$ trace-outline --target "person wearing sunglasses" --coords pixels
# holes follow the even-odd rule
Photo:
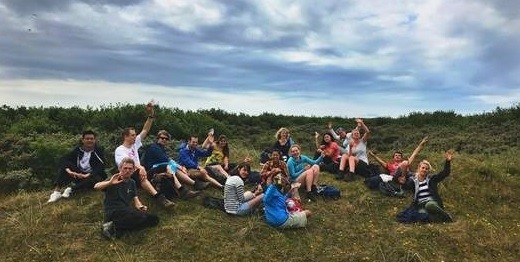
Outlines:
[[[192,180],[188,175],[185,168],[181,166],[171,158],[169,156],[167,150],[167,146],[171,136],[166,130],[160,130],[157,134],[157,138],[156,142],[149,146],[144,155],[143,160],[143,165],[147,171],[148,177],[157,191],[162,192],[171,200],[173,196],[177,195],[184,199],[192,198],[198,195],[200,192],[187,189],[183,184],[192,185],[197,191],[207,187],[208,183]]]

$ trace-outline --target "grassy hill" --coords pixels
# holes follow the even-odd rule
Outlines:
[[[46,204],[51,189],[29,192],[21,191],[0,197],[0,254],[3,261],[520,261],[520,193],[518,149],[512,149],[500,155],[482,156],[458,153],[453,162],[452,175],[441,184],[440,191],[448,211],[453,215],[455,222],[447,224],[400,224],[395,221],[395,214],[409,205],[411,196],[401,199],[382,196],[379,192],[366,190],[361,179],[348,183],[334,180],[330,174],[322,173],[322,183],[337,185],[342,191],[342,198],[338,201],[324,200],[304,205],[314,213],[306,229],[281,231],[270,227],[257,215],[245,218],[232,217],[220,211],[204,208],[199,198],[188,201],[178,200],[174,210],[166,210],[159,207],[146,195],[141,196],[152,212],[159,214],[161,221],[158,227],[137,232],[117,240],[106,240],[101,236],[100,229],[102,218],[102,192],[88,192],[74,195],[71,199]],[[437,170],[441,169],[442,157],[440,152],[424,151],[419,158],[429,158]],[[210,188],[204,193],[217,196],[222,193]]]
[[[77,193],[70,199],[47,204],[60,156],[72,148],[82,130],[93,129],[99,133],[100,144],[106,148],[107,158],[111,163],[113,151],[120,142],[120,129],[129,126],[140,128],[145,118],[143,105],[120,105],[101,109],[0,107],[0,260],[5,261],[377,261],[520,261],[520,157],[520,106],[474,116],[462,116],[449,112],[415,113],[395,119],[387,118],[364,119],[373,132],[368,145],[386,159],[390,159],[393,150],[398,149],[409,154],[424,135],[430,135],[428,145],[416,159],[429,159],[437,170],[441,169],[443,151],[453,147],[457,152],[452,167],[452,175],[443,182],[439,189],[447,209],[456,221],[448,224],[398,224],[394,216],[410,204],[411,196],[402,199],[386,197],[377,192],[367,190],[361,180],[348,183],[334,180],[331,174],[321,173],[321,183],[335,185],[343,191],[339,201],[321,201],[304,205],[314,213],[306,229],[282,231],[270,228],[259,215],[245,218],[232,217],[220,211],[204,208],[200,199],[186,201],[178,200],[174,210],[165,210],[159,207],[145,194],[140,197],[161,220],[158,227],[138,232],[114,241],[105,240],[101,235],[102,209],[102,192]],[[289,127],[292,136],[308,155],[314,148],[314,130],[323,133],[328,122],[347,128],[353,127],[353,118],[281,116],[267,113],[259,116],[236,115],[217,110],[185,111],[167,108],[156,108],[157,116],[151,131],[153,135],[160,129],[167,129],[177,141],[195,133],[202,137],[210,127],[229,137],[233,162],[247,155],[258,160],[259,152],[273,142],[273,135],[280,126]],[[205,194],[219,196],[223,193],[210,188]],[[144,144],[152,143],[153,137],[148,137]]]

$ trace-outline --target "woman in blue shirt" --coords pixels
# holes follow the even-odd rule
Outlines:
[[[316,201],[317,193],[317,188],[319,176],[320,169],[319,164],[323,161],[324,153],[314,160],[306,156],[301,154],[299,145],[296,144],[291,146],[290,151],[291,156],[288,161],[287,165],[289,173],[289,178],[291,183],[298,182],[305,186],[306,192],[306,197],[309,202]]]

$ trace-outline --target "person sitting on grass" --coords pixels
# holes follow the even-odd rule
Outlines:
[[[165,130],[160,130],[157,135],[157,141],[148,147],[143,159],[143,164],[147,171],[148,177],[158,192],[164,193],[170,199],[175,195],[177,195],[184,199],[192,198],[198,195],[201,191],[192,191],[187,188],[180,182],[193,186],[195,190],[202,189],[208,186],[209,183],[191,179],[188,175],[184,167],[180,166],[174,160],[170,158],[166,150],[166,146],[171,137],[169,133]]]
[[[287,162],[288,169],[289,173],[289,178],[291,183],[298,182],[305,186],[306,192],[305,198],[306,196],[307,201],[312,202],[316,201],[317,195],[317,188],[320,171],[319,163],[320,164],[324,156],[324,152],[316,159],[314,160],[306,156],[301,154],[300,146],[296,144],[290,147],[291,156]]]
[[[408,168],[412,163],[415,158],[419,152],[423,149],[428,140],[428,135],[421,140],[419,144],[414,150],[408,159],[409,160],[404,160],[402,152],[396,150],[393,155],[392,161],[386,161],[382,159],[369,149],[369,155],[375,158],[377,161],[385,170],[387,175],[394,176],[398,168],[400,168],[403,174],[408,174]]]
[[[229,173],[237,164],[229,164],[229,151],[228,138],[224,135],[220,135],[217,141],[213,141],[213,150],[211,155],[206,159],[205,164],[206,169],[212,177],[216,179],[220,184],[225,183],[225,181],[229,175]]]
[[[324,155],[323,161],[320,165],[320,170],[328,172],[332,174],[336,174],[338,173],[341,156],[340,149],[339,145],[335,142],[331,133],[327,131],[324,135],[320,143],[319,138],[320,134],[317,132],[315,132],[315,142],[317,150],[316,149],[315,158],[319,158],[323,151]]]
[[[298,189],[301,183],[294,183],[290,186],[287,180],[283,179],[282,174],[277,174],[273,179],[273,183],[269,184],[264,195],[263,204],[264,202],[264,214],[266,222],[271,226],[277,228],[301,228],[307,225],[308,218],[312,214],[310,210],[303,210],[299,207],[295,209],[292,203],[298,203],[299,198],[298,193]],[[288,191],[287,188],[291,188]]]
[[[147,212],[148,208],[140,200],[136,193],[137,190],[136,183],[131,177],[135,169],[135,163],[133,159],[129,158],[123,158],[119,165],[119,172],[115,174],[108,180],[96,183],[94,186],[95,189],[103,191],[105,196],[103,201],[104,206],[105,222],[102,227],[102,232],[104,236],[110,239],[118,237],[127,232],[133,230],[156,226],[159,222],[158,216]]]
[[[288,129],[284,127],[281,127],[275,134],[276,141],[274,143],[271,148],[271,150],[278,149],[281,153],[281,157],[284,162],[287,162],[290,155],[290,148],[294,143],[290,135],[290,133]]]
[[[405,193],[402,186],[413,173],[409,172],[409,167],[413,162],[418,153],[420,152],[426,143],[428,137],[424,137],[415,149],[408,160],[404,160],[400,151],[396,151],[394,152],[392,161],[386,162],[371,151],[368,153],[373,157],[385,168],[386,172],[378,175],[366,178],[364,182],[367,187],[371,189],[379,189],[384,195],[392,196],[403,197]]]
[[[203,157],[207,157],[211,155],[213,150],[212,144],[214,139],[214,136],[212,132],[210,132],[200,148],[198,145],[198,137],[192,134],[187,142],[187,146],[180,149],[178,160],[178,163],[186,168],[191,179],[200,179],[208,182],[215,187],[222,189],[223,185],[209,175],[208,171],[201,165],[199,165],[199,158]]]
[[[410,189],[414,190],[413,201],[409,208],[404,211],[399,213],[397,217],[399,222],[451,222],[453,221],[451,217],[444,209],[443,203],[438,191],[438,184],[451,174],[451,162],[453,158],[453,150],[448,150],[445,154],[445,161],[443,170],[435,175],[430,175],[431,166],[428,161],[424,160],[419,163],[415,176],[408,180],[405,185],[405,189]]]
[[[122,133],[122,137],[123,143],[115,149],[114,156],[116,165],[119,166],[124,158],[128,157],[134,160],[134,165],[135,169],[132,175],[133,179],[148,193],[159,203],[164,207],[172,207],[176,204],[169,200],[162,194],[155,189],[148,179],[145,167],[140,164],[139,149],[143,146],[142,142],[148,134],[152,125],[153,120],[155,117],[153,105],[150,101],[146,106],[146,110],[148,114],[147,120],[146,120],[140,133],[137,135],[135,128],[131,127],[125,128]]]
[[[244,191],[244,180],[246,180],[250,171],[250,164],[243,162],[236,167],[236,172],[232,172],[225,182],[224,191],[224,206],[226,213],[234,215],[243,216],[251,214],[262,202],[263,193],[262,192],[262,188],[259,184],[254,192],[248,191]]]
[[[354,174],[360,175],[364,177],[368,177],[372,175],[371,171],[369,168],[369,164],[367,152],[367,142],[370,135],[370,131],[365,124],[363,120],[358,118],[356,120],[358,127],[352,130],[352,138],[348,147],[348,153],[342,155],[339,168],[339,171],[336,177],[339,179],[343,178],[347,181],[351,181],[355,179]],[[365,134],[361,137],[359,129],[363,129]],[[348,171],[345,172],[346,167],[348,167]]]
[[[348,146],[350,143],[351,138],[352,140],[352,134],[351,132],[347,133],[345,129],[341,127],[337,128],[335,131],[332,127],[332,123],[330,122],[329,121],[328,126],[329,132],[332,136],[338,143],[340,147],[340,154],[342,155],[348,153]]]
[[[82,133],[81,140],[81,145],[76,147],[68,154],[63,159],[63,165],[55,182],[55,188],[48,201],[48,203],[55,202],[61,198],[69,198],[72,192],[85,189],[92,189],[94,184],[98,182],[106,179],[105,164],[104,150],[96,144],[96,133],[91,130],[87,130]],[[62,187],[72,184],[73,185],[67,187],[62,193],[60,192]]]
[[[271,152],[270,158],[271,159],[264,164],[260,173],[261,175],[261,184],[265,186],[271,184],[275,175],[281,174],[283,178],[288,179],[288,174],[287,165],[281,158],[281,152],[276,149]]]

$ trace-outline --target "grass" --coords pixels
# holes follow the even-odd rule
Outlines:
[[[518,173],[518,160],[508,159],[508,165],[499,165],[503,157],[486,157],[483,164],[481,156],[460,155],[454,160],[452,175],[441,184],[440,191],[447,209],[456,220],[452,224],[400,224],[395,221],[395,215],[410,204],[410,195],[403,199],[385,197],[376,191],[368,191],[360,179],[350,183],[336,181],[330,174],[322,173],[322,183],[337,185],[342,191],[342,198],[338,201],[320,200],[316,203],[305,204],[305,208],[311,209],[314,215],[305,229],[283,231],[271,228],[257,215],[242,218],[228,215],[220,211],[204,208],[199,199],[187,201],[178,200],[174,210],[165,210],[159,207],[144,193],[142,198],[152,212],[159,214],[161,221],[158,227],[137,232],[113,241],[104,239],[99,231],[102,219],[102,192],[87,192],[75,195],[70,199],[51,204],[46,203],[51,190],[35,192],[24,192],[0,197],[0,253],[3,261],[227,261],[503,261],[520,261],[520,213],[518,207],[520,203],[520,177]],[[442,159],[439,153],[426,155],[437,168],[441,168]],[[487,177],[481,174],[484,165],[491,167],[492,175]],[[204,193],[217,196],[221,193],[214,189],[209,189]]]

